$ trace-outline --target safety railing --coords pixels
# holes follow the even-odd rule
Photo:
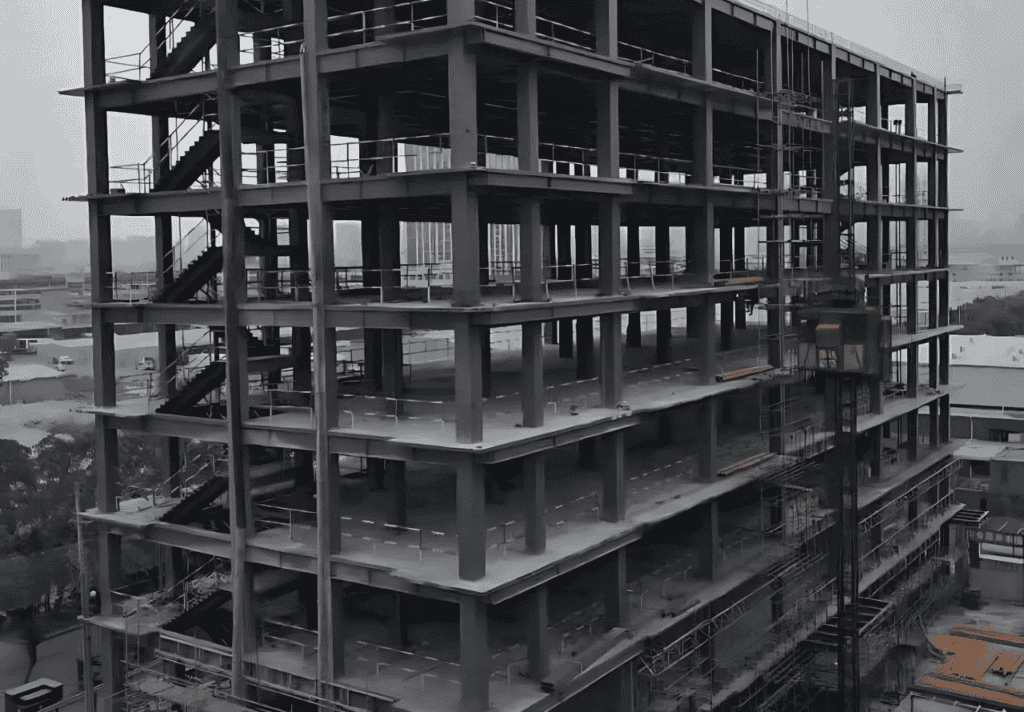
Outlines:
[[[908,264],[907,254],[904,252],[891,252],[887,255],[883,255],[882,264],[883,270],[906,269]]]
[[[621,275],[627,289],[631,290],[641,286],[648,286],[652,289],[656,289],[659,284],[673,289],[677,279],[683,279],[688,273],[689,263],[685,260],[659,260],[651,259],[631,260],[627,259],[621,259]]]
[[[199,19],[204,7],[203,3],[192,3],[192,0],[184,0],[164,24],[162,38],[155,49],[149,44],[139,52],[107,58],[105,72],[108,83],[123,81],[144,81],[150,78],[151,57],[154,52],[169,54],[184,35],[189,28],[182,25],[187,22],[191,24]]]
[[[536,22],[537,36],[571,46],[592,51],[596,49],[596,40],[593,34],[585,30],[552,20],[538,16]]]
[[[256,524],[266,528],[283,529],[288,532],[289,541],[315,545],[317,538],[317,513],[313,511],[303,510],[261,503],[256,503],[254,507],[254,519]]]
[[[596,149],[548,143],[540,144],[539,153],[540,172],[544,173],[561,174],[577,176],[597,176],[597,153]]]
[[[866,551],[860,558],[860,565],[862,574],[866,574],[882,565],[885,561],[899,557],[902,548],[907,546],[915,537],[920,529],[945,513],[948,509],[956,504],[955,491],[951,488],[948,494],[940,498],[933,504],[920,511],[914,520],[901,522],[894,532]]]
[[[915,192],[916,204],[921,205],[927,205],[931,204],[930,195],[929,191],[926,189],[922,189]]]
[[[905,121],[901,119],[888,119],[882,118],[880,121],[880,127],[884,130],[894,133],[903,135],[907,134]]]
[[[310,270],[285,268],[283,269],[246,269],[246,292],[248,300],[261,301],[307,301],[311,300],[310,283]]]
[[[151,301],[155,294],[156,276],[154,272],[123,272],[114,271],[106,273],[110,276],[110,300],[116,302],[137,303]]]
[[[446,6],[444,0],[413,0],[409,2],[401,2],[381,8],[362,10],[328,17],[328,39],[332,47],[340,47],[367,44],[387,34],[402,32],[408,32],[445,25],[447,17]]]
[[[369,426],[379,428],[382,421],[397,425],[401,423],[422,423],[439,430],[444,430],[448,424],[454,422],[454,405],[446,401],[351,394],[338,394],[339,404],[339,428],[355,428],[360,421]]]
[[[713,169],[713,180],[716,185],[756,189],[767,189],[767,174],[754,172],[749,168],[714,164]]]
[[[304,22],[294,22],[253,32],[240,33],[240,59],[243,64],[280,59],[291,54],[297,54],[303,41],[303,32]]]
[[[282,149],[270,149],[246,150],[242,152],[242,163],[241,174],[243,184],[252,185],[271,183],[282,183],[297,179],[296,176],[301,176],[305,166],[305,162],[290,162],[292,151],[299,147],[291,147]]]
[[[622,153],[619,158],[619,173],[621,178],[643,182],[687,184],[692,181],[693,160],[677,159],[640,154]]]
[[[260,648],[267,649],[283,650],[300,655],[303,660],[315,657],[318,648],[317,644],[318,638],[317,632],[288,623],[268,619],[264,619],[259,623],[260,641]]]
[[[187,265],[202,254],[208,247],[213,246],[216,242],[207,217],[198,222],[176,242],[172,246],[170,250],[164,254],[164,261],[168,266],[168,270],[165,274],[165,279],[173,279],[182,272]]]
[[[646,48],[620,41],[618,45],[618,52],[619,58],[637,63],[684,74],[692,74],[692,64],[690,60],[676,56],[665,54]]]
[[[475,0],[475,19],[491,26],[503,29],[512,30],[514,29],[515,12],[513,7],[489,0]]]
[[[264,396],[251,403],[253,407],[267,409],[267,414],[261,416],[270,424],[279,423],[283,425],[298,425],[314,427],[315,405],[312,391],[295,390],[292,384],[285,383],[275,384],[267,383],[264,387],[253,392],[252,395]]]
[[[730,72],[713,67],[712,74],[713,81],[750,91],[760,91],[764,88],[764,83],[756,78]]]
[[[109,170],[110,193],[124,193],[139,194],[151,192],[153,185],[153,172],[151,158],[142,163],[111,166]]]
[[[377,290],[380,302],[384,301],[385,289],[382,283],[385,277],[390,278],[390,288],[407,289],[425,289],[427,301],[432,301],[432,288],[442,286],[451,286],[453,282],[452,262],[439,262],[438,263],[408,264],[389,269],[371,268],[359,266],[339,266],[335,268],[335,289],[340,294],[351,291],[371,289]]]
[[[366,176],[448,169],[451,168],[451,157],[449,133],[392,138],[354,142],[334,142],[331,146],[331,178],[336,179],[348,179]]]

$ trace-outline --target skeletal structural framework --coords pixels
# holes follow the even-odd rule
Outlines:
[[[948,100],[961,91],[753,0],[584,0],[83,0],[84,88],[88,170],[91,247],[98,488],[95,507],[80,515],[94,556],[99,605],[86,615],[102,670],[99,709],[172,709],[210,704],[257,710],[617,710],[857,708],[858,700],[905,690],[907,662],[899,649],[919,618],[958,587],[965,536],[954,494],[957,466],[949,433],[948,296]],[[131,492],[117,481],[120,430],[143,431],[161,440],[165,471],[159,491]],[[154,272],[124,274],[111,250],[111,223],[127,216],[154,219]],[[153,371],[118,373],[112,352],[115,329],[140,322],[158,330],[160,359]],[[152,148],[135,163],[112,165],[111,112],[151,117]],[[104,29],[120,13],[147,18],[138,54],[110,57]]]

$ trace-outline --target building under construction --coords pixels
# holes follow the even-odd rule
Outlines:
[[[97,506],[83,513],[99,607],[86,617],[102,670],[99,709],[192,709],[438,711],[850,709],[906,690],[908,646],[924,614],[964,582],[966,527],[979,519],[954,501],[957,465],[949,435],[948,200],[948,85],[753,0],[406,0],[83,0],[84,89],[88,159],[92,267]],[[145,431],[163,442],[164,482],[156,491],[128,492],[118,483],[118,431]],[[156,236],[152,274],[120,273],[111,247],[111,222],[152,216]],[[159,364],[130,379],[115,376],[113,334],[121,323],[150,323],[160,332]],[[107,130],[111,112],[150,118],[152,147],[129,164],[110,159],[119,137]],[[125,12],[141,27],[135,55],[108,52],[104,24]],[[123,547],[150,550],[157,577],[131,582],[120,574]]]

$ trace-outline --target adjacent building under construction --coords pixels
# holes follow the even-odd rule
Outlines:
[[[965,585],[966,531],[984,516],[955,502],[957,463],[949,419],[948,166],[948,101],[961,90],[754,0],[83,0],[84,88],[88,161],[88,204],[91,235],[97,482],[96,507],[82,513],[98,606],[85,617],[101,669],[99,709],[374,710],[380,712],[767,710],[853,709],[907,690],[909,647],[925,614]],[[119,484],[118,432],[145,431],[162,443],[163,486],[131,492]],[[111,221],[151,216],[155,232],[153,272],[123,274],[111,249]],[[129,379],[115,374],[113,333],[121,323],[151,323],[159,333],[159,362]],[[111,113],[141,115],[152,125],[151,149],[129,165],[112,165]],[[134,14],[139,53],[111,57],[104,27],[117,12]],[[129,545],[150,552],[157,575],[139,581],[122,576],[122,553]]]

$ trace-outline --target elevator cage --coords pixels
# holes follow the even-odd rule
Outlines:
[[[883,317],[878,310],[863,308],[819,308],[803,310],[798,316],[798,359],[800,368],[808,370],[841,373],[870,375],[879,373],[884,353],[889,353],[892,343],[891,317]]]

